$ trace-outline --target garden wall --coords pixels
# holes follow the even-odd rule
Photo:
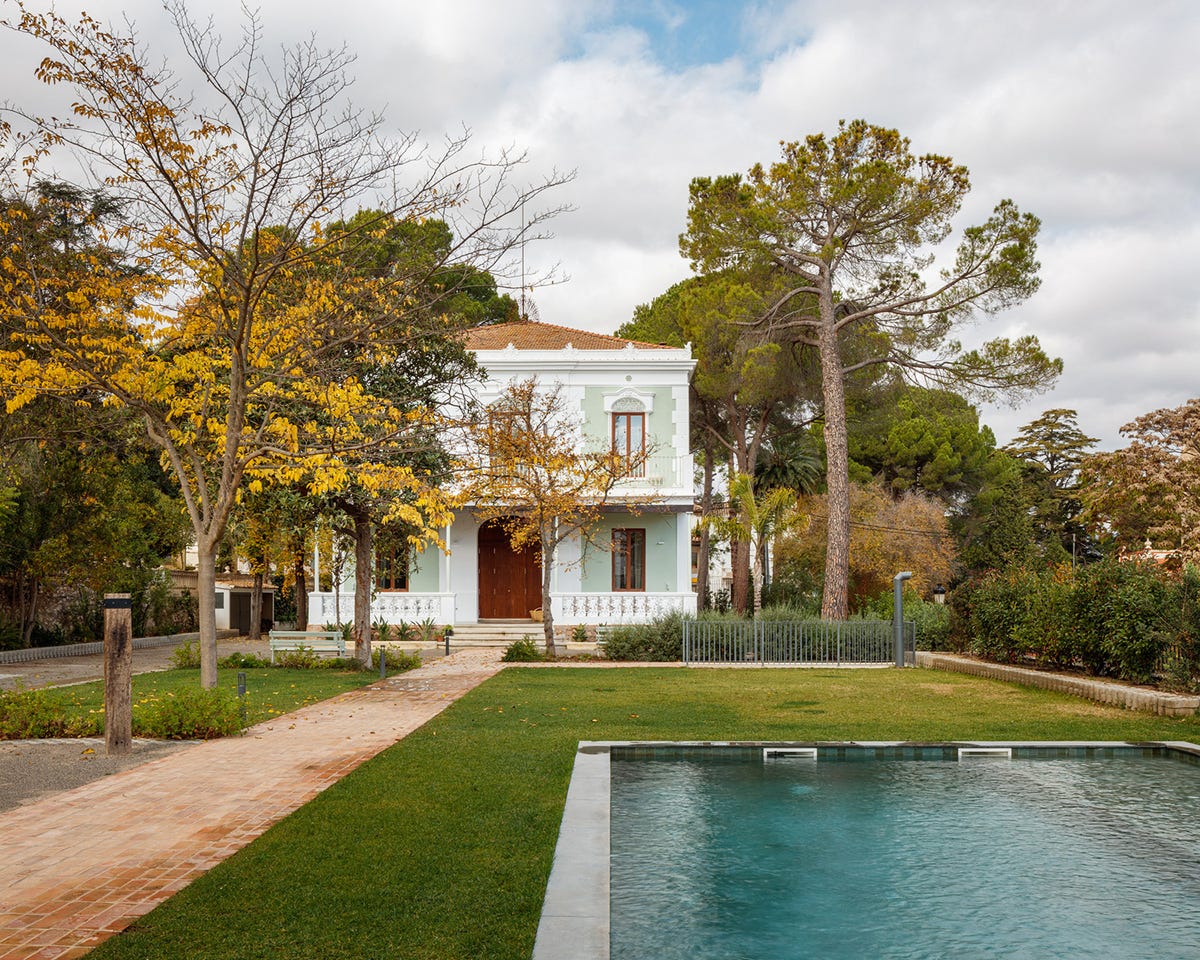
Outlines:
[[[31,662],[46,659],[53,659],[100,654],[104,652],[104,645],[102,641],[87,643],[28,648],[4,651],[0,651],[0,664]],[[174,635],[138,638],[133,638],[133,649],[139,649],[176,645],[189,641],[199,641],[199,632],[192,632]],[[224,639],[240,635],[238,630],[217,630],[217,639]]]
[[[1101,703],[1150,712],[1166,716],[1187,716],[1196,714],[1200,707],[1200,696],[1186,696],[1093,679],[982,661],[956,655],[917,650],[916,662],[919,667],[952,671],[1062,692]]]

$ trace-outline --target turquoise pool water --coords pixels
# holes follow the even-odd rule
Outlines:
[[[1200,767],[1173,758],[1121,753],[1105,759],[924,760],[864,760],[861,752],[844,759],[761,761],[761,751],[707,752],[673,751],[674,759],[625,758],[613,751],[611,797],[611,947],[613,960],[754,960],[910,958],[1071,958],[1194,960],[1200,956]]]

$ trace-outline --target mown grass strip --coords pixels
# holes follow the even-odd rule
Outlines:
[[[94,953],[95,960],[184,956],[191,958],[405,958],[409,960],[526,960],[531,952],[577,741],[591,739],[693,739],[906,740],[1003,739],[1200,740],[1200,720],[1160,718],[1098,706],[1062,695],[973,678],[915,670],[823,671],[799,670],[511,669],[484,684],[418,731],[362,767]]]
[[[378,679],[378,673],[358,670],[269,668],[265,669],[246,669],[246,703],[248,723],[254,724],[368,684]],[[103,682],[96,682],[44,689],[46,700],[67,715],[82,719],[95,718],[102,728],[104,693]],[[182,690],[200,688],[200,669],[174,669],[135,675],[133,679],[133,705],[177,694]],[[238,669],[220,669],[218,673],[218,688],[236,694]]]

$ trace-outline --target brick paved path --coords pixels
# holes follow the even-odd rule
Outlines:
[[[211,741],[0,815],[0,960],[77,958],[145,913],[361,764],[420,726],[499,669],[500,650],[464,650],[387,681],[334,698],[252,728],[242,737]]]

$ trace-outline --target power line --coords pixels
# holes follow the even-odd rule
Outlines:
[[[953,539],[953,535],[949,532],[923,528],[909,528],[878,524],[874,524],[863,521],[852,520],[849,525],[861,528],[890,532],[909,533],[923,535],[936,539]],[[828,521],[828,515],[810,514],[815,519]]]

